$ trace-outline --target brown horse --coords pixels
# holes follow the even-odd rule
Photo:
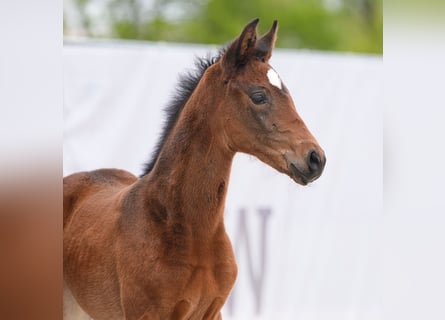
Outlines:
[[[221,319],[220,311],[234,284],[237,272],[233,251],[224,226],[224,206],[233,157],[236,152],[250,153],[303,186],[321,176],[325,163],[324,153],[297,113],[290,94],[268,62],[276,39],[277,24],[276,20],[269,32],[257,40],[257,18],[246,26],[239,37],[215,58],[198,60],[198,71],[183,78],[179,94],[168,109],[168,120],[153,158],[140,178],[122,170],[108,169],[77,173],[64,178],[64,319],[76,318],[85,312],[94,319]]]

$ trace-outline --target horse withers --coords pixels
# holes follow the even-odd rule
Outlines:
[[[221,310],[235,282],[237,271],[233,250],[224,225],[224,207],[232,162],[236,151],[253,155],[301,185],[306,185],[321,176],[325,163],[324,152],[297,113],[289,92],[277,73],[269,64],[277,33],[276,20],[269,32],[257,39],[256,27],[259,20],[255,19],[246,26],[240,36],[214,58],[198,60],[196,73],[183,77],[176,97],[167,109],[168,118],[162,135],[151,160],[140,178],[119,169],[101,169],[89,172],[79,172],[64,178],[64,319],[78,319],[86,315],[96,320],[127,319],[221,319]]]

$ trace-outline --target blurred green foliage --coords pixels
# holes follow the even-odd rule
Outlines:
[[[90,18],[86,17],[85,6],[86,2],[95,0],[74,0],[81,20],[89,36],[111,37],[129,39],[220,44],[224,43],[238,35],[245,24],[255,17],[260,18],[259,32],[266,32],[276,18],[279,22],[279,32],[276,47],[301,48],[324,50],[374,53],[382,54],[383,36],[382,0],[254,0],[153,0],[149,8],[144,10],[143,0],[110,0],[107,5],[107,16],[110,26],[109,34],[95,34],[89,30]],[[64,27],[67,34],[69,27]]]

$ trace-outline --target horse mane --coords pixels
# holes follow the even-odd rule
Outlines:
[[[214,56],[209,55],[199,58],[198,56],[195,60],[195,69],[187,71],[179,76],[177,88],[170,101],[167,105],[164,110],[166,117],[160,138],[159,139],[152,154],[151,158],[147,163],[143,165],[143,172],[140,177],[147,175],[153,168],[156,162],[164,144],[175,124],[183,108],[197,86],[206,70],[212,65],[219,61],[224,53],[225,49],[221,49],[218,54]]]

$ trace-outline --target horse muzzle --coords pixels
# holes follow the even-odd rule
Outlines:
[[[307,153],[303,160],[293,160],[290,156],[286,156],[287,161],[289,166],[290,176],[298,183],[302,185],[306,185],[314,181],[320,177],[324,169],[326,162],[326,157],[323,151],[319,150],[311,149]]]

